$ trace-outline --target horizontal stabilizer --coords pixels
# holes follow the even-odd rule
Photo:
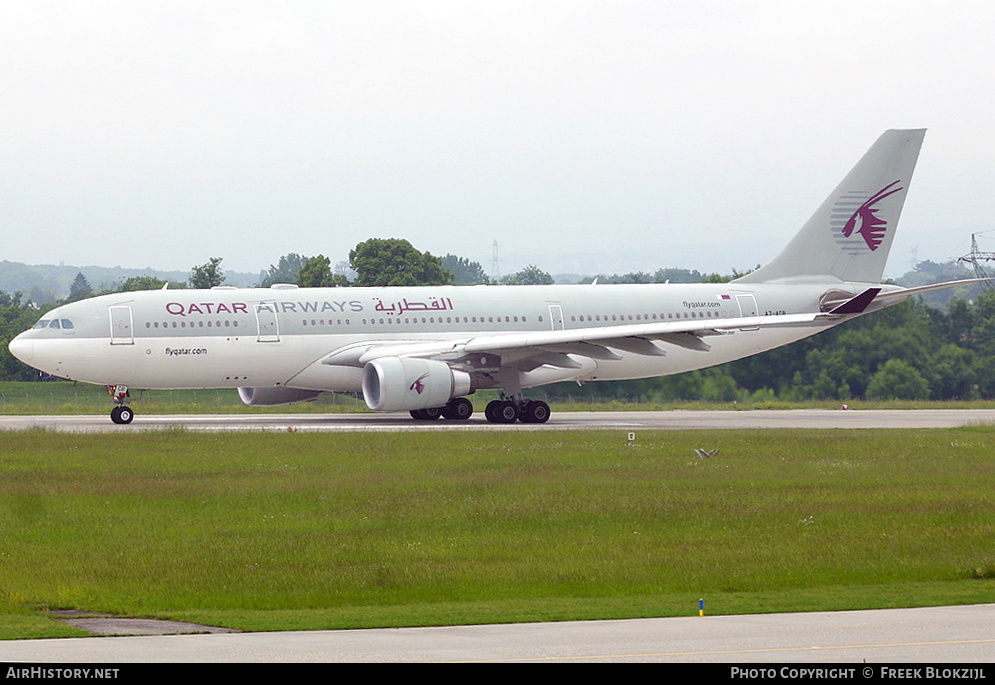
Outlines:
[[[832,315],[858,314],[864,312],[865,310],[881,290],[881,288],[870,288],[841,304],[828,313]]]
[[[876,297],[876,302],[884,304],[886,306],[895,302],[893,301],[901,301],[911,296],[933,291],[990,282],[995,278],[977,278],[945,282],[900,289],[882,293]]]

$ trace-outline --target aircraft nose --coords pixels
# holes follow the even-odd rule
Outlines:
[[[32,360],[34,349],[34,343],[32,339],[25,337],[22,333],[9,342],[8,347],[11,354],[22,362],[26,364],[30,365]]]

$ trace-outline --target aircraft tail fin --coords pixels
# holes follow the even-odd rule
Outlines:
[[[779,255],[763,267],[740,278],[738,282],[754,283],[775,281],[792,282],[834,281],[876,283],[880,282],[925,133],[925,129],[893,130],[884,132]]]

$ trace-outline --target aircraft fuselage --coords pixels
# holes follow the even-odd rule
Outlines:
[[[398,341],[470,340],[482,336],[522,332],[617,327],[671,321],[696,321],[703,327],[733,318],[773,316],[817,311],[827,285],[646,284],[634,285],[489,286],[474,287],[162,290],[111,294],[62,306],[43,317],[38,326],[18,336],[11,348],[19,358],[54,376],[96,384],[120,384],[135,388],[221,388],[282,386],[314,390],[355,392],[361,390],[361,367],[321,363],[334,351],[369,340]],[[522,388],[560,380],[619,380],[677,373],[736,359],[817,333],[832,323],[813,326],[740,330],[709,338],[709,353],[668,344],[664,356],[649,356],[616,350],[617,359],[576,358],[581,369],[543,368],[526,373]],[[841,286],[843,291],[855,294],[860,286]]]

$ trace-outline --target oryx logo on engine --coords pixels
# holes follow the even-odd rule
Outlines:
[[[409,391],[414,390],[417,394],[421,395],[425,390],[425,386],[423,382],[429,375],[429,373],[423,374],[413,381],[409,387]]]

